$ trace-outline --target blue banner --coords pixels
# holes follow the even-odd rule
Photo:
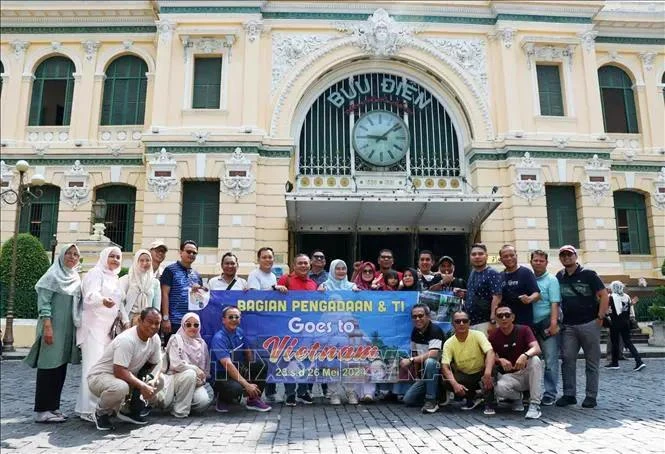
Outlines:
[[[446,331],[450,328],[450,316],[460,303],[452,295],[440,292],[411,292],[353,291],[317,292],[291,291],[285,294],[274,291],[211,291],[209,300],[197,307],[202,325],[202,336],[209,345],[212,336],[221,328],[222,311],[225,306],[236,306],[242,313],[241,325],[248,345],[268,367],[268,381],[277,383],[300,382],[324,382],[381,383],[398,381],[399,358],[411,356],[410,337],[412,329],[411,307],[419,301],[427,304],[432,310],[432,319]]]

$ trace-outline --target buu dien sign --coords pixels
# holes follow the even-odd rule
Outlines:
[[[378,97],[390,95],[399,98],[415,108],[422,109],[431,104],[432,99],[425,89],[414,83],[404,78],[400,78],[394,79],[383,75],[375,85],[368,77],[364,76],[355,78],[346,86],[330,93],[326,99],[337,108],[343,107],[347,102],[354,102],[363,96]]]

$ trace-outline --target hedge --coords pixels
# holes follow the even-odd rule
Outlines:
[[[18,234],[18,239],[16,259],[16,279],[14,303],[14,318],[37,318],[37,297],[34,287],[36,283],[50,266],[49,256],[38,239],[30,234]],[[5,317],[10,284],[11,264],[12,249],[15,236],[2,245],[0,252],[0,314]]]

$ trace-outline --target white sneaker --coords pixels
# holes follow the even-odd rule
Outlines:
[[[82,420],[90,422],[95,423],[94,413],[81,413],[79,416]]]
[[[357,394],[353,391],[349,391],[348,393],[347,391],[347,399],[349,404],[353,405],[357,405],[358,403],[358,398]]]
[[[528,410],[525,416],[525,418],[530,419],[536,419],[540,418],[541,414],[540,406],[538,404],[532,403],[528,406]]]
[[[333,405],[341,405],[341,399],[339,395],[335,394],[330,397],[330,404]]]

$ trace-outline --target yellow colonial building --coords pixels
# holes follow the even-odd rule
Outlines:
[[[24,159],[47,180],[42,197],[22,208],[19,229],[37,235],[48,249],[54,234],[60,244],[90,237],[93,201],[106,200],[106,235],[130,253],[160,238],[170,246],[168,260],[175,260],[180,240],[193,239],[201,245],[196,267],[205,274],[217,273],[220,254],[231,250],[239,256],[243,275],[254,266],[256,249],[272,245],[280,265],[295,253],[321,247],[330,258],[375,259],[381,247],[393,248],[398,267],[413,263],[419,248],[453,256],[464,271],[469,243],[481,239],[494,255],[505,242],[515,244],[523,262],[533,249],[553,250],[570,242],[579,248],[581,261],[601,274],[657,277],[665,255],[665,7],[658,2],[536,1],[178,1],[174,0],[89,2],[4,0],[1,5],[1,140],[3,188],[17,185],[16,160]],[[0,235],[3,242],[14,233],[14,207],[3,203]]]

